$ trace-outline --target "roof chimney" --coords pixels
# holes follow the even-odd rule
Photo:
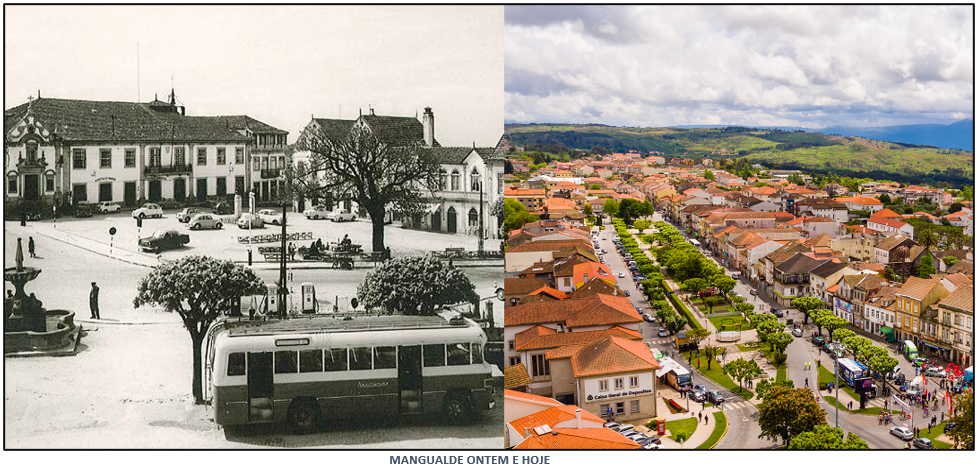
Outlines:
[[[582,409],[578,408],[575,410],[576,422],[576,428],[578,429],[582,429],[582,419],[581,410]]]
[[[422,118],[423,130],[424,143],[426,147],[433,147],[434,141],[434,116],[431,107],[425,107],[425,111]]]
[[[530,436],[530,428],[528,427],[524,427],[524,439],[528,439]]]

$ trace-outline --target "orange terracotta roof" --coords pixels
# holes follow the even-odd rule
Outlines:
[[[582,429],[566,428],[557,428],[546,434],[540,436],[532,432],[530,437],[513,448],[522,450],[559,449],[598,449],[602,450],[617,449],[640,449],[639,444],[608,428],[586,428]]]
[[[631,340],[615,337],[609,337],[582,347],[571,357],[571,361],[575,376],[580,377],[619,373],[632,371],[655,370],[661,367],[644,342]]]
[[[939,281],[932,279],[923,279],[912,275],[906,282],[897,294],[906,297],[916,300],[921,300],[935,287],[939,285]]]
[[[839,287],[838,283],[827,288],[826,291],[831,293],[835,293],[838,291]]]
[[[504,397],[507,398],[515,399],[543,404],[551,406],[562,406],[563,404],[556,400],[548,397],[542,396],[505,389],[504,392]]]
[[[593,278],[599,278],[607,282],[612,285],[616,285],[617,281],[607,265],[602,263],[587,262],[573,265],[573,282],[578,288]]]
[[[585,298],[557,301],[531,303],[521,305],[506,307],[505,312],[505,326],[564,322],[571,328],[575,327],[632,323],[643,321],[628,297],[599,294]]]
[[[940,305],[951,307],[972,312],[974,308],[974,289],[972,285],[962,285],[958,287],[940,302]]]
[[[872,217],[893,218],[897,219],[902,216],[887,208],[886,208],[872,214]]]
[[[575,405],[563,405],[545,409],[512,421],[508,424],[518,433],[523,434],[525,428],[533,429],[546,425],[552,428],[557,426],[558,424],[576,419],[576,410],[581,409],[581,419],[591,422],[603,424],[604,420],[589,412]]]
[[[870,222],[898,229],[906,225],[906,223],[892,219],[880,217],[870,217],[867,221],[867,223]]]
[[[544,286],[534,291],[529,293],[528,295],[539,295],[544,294],[549,295],[559,300],[563,300],[568,298],[568,294],[548,286]]]
[[[520,364],[513,365],[505,368],[504,373],[504,386],[506,390],[531,384],[532,382],[525,365],[520,363]]]
[[[620,337],[626,339],[641,340],[640,332],[616,326],[610,329],[578,332],[560,333],[555,332],[528,336],[523,336],[533,330],[541,326],[535,326],[529,330],[516,334],[514,341],[515,350],[519,351],[549,349],[575,345],[583,345],[609,337]]]

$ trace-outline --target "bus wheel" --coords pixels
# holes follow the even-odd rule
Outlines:
[[[457,394],[449,397],[449,398],[444,405],[444,413],[449,422],[455,425],[460,425],[470,420],[470,414],[472,410],[470,399],[465,395],[461,394]]]
[[[311,432],[317,427],[319,418],[319,409],[315,400],[303,400],[299,399],[292,402],[289,409],[288,419],[293,429],[299,433],[307,433]]]

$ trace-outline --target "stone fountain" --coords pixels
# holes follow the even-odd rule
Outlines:
[[[4,280],[14,284],[15,291],[13,295],[4,298],[4,355],[24,352],[73,351],[77,344],[80,329],[73,323],[74,313],[66,310],[45,310],[40,300],[32,293],[28,295],[24,289],[25,285],[34,279],[41,273],[41,269],[24,266],[22,239],[18,237],[15,259],[15,268],[4,268]]]

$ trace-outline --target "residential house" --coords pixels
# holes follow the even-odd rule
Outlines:
[[[887,266],[895,262],[901,263],[903,259],[895,257],[895,252],[897,248],[905,246],[907,250],[917,245],[910,235],[898,234],[890,235],[878,241],[874,249],[874,261]]]
[[[882,336],[887,342],[895,342],[895,337],[894,330],[896,313],[895,311],[896,295],[901,287],[901,285],[882,285],[880,288],[867,295],[864,304],[864,319],[869,323],[868,332]]]
[[[881,232],[886,232],[901,233],[912,236],[914,231],[912,225],[898,220],[879,217],[872,217],[867,220],[866,224],[867,228]]]
[[[513,306],[519,304],[521,300],[532,292],[544,287],[551,287],[553,284],[541,278],[535,277],[514,277],[514,278],[504,278],[504,298],[507,306]],[[541,271],[545,267],[546,263],[542,263],[533,266]],[[552,266],[549,269],[552,274]]]
[[[862,233],[849,233],[849,234],[838,236],[831,239],[830,248],[841,253],[851,259],[859,261],[875,261],[875,248],[880,238],[885,238],[882,234]]]
[[[923,323],[921,316],[930,306],[949,295],[948,291],[936,279],[924,279],[917,277],[910,277],[896,295],[896,303],[895,307],[896,317],[896,339],[900,341],[911,340],[918,346],[923,342],[919,337]],[[933,342],[928,345],[934,346]],[[932,323],[924,323],[928,325]]]
[[[974,289],[972,285],[961,285],[939,302],[940,321],[939,328],[941,350],[944,346],[949,347],[948,359],[960,365],[965,368],[973,365],[974,325]]]
[[[821,265],[826,260],[818,260],[801,253],[795,253],[793,256],[774,268],[772,285],[773,297],[780,305],[787,307],[794,298],[811,295],[810,276],[811,271]]]
[[[507,366],[504,370],[504,389],[507,391],[528,392],[528,388],[532,381],[528,374],[528,373],[524,364],[518,364],[516,365]]]
[[[848,212],[849,208],[844,204],[835,200],[819,199],[804,199],[796,202],[795,207],[796,212],[794,214],[798,216],[819,217],[823,217],[828,218],[840,223],[848,222]]]
[[[810,275],[811,296],[819,298],[824,303],[826,308],[831,308],[831,304],[828,300],[826,293],[827,288],[838,283],[842,276],[855,273],[855,270],[842,263],[831,261],[826,261],[819,266],[811,270]]]
[[[596,445],[603,449],[635,449],[638,444],[611,429],[603,427],[604,420],[574,405],[562,405],[549,408],[506,423],[506,448],[523,449],[597,449]]]

